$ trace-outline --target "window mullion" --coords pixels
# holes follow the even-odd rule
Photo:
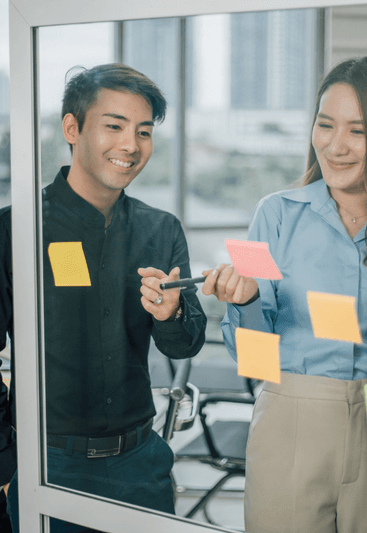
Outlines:
[[[177,21],[177,61],[178,69],[176,77],[177,86],[176,91],[177,100],[174,142],[174,170],[173,181],[175,213],[184,227],[185,225],[185,205],[186,183],[185,167],[186,155],[186,18],[179,18]]]

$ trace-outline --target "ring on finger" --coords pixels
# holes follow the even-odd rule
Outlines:
[[[163,299],[163,296],[159,294],[157,298],[153,303],[157,305],[160,305]]]

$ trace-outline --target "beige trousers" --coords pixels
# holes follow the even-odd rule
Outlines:
[[[363,388],[367,380],[348,381],[282,372],[280,385],[266,382],[255,404],[247,446],[247,459],[245,493],[245,517],[246,533],[367,533],[367,425],[366,406]]]

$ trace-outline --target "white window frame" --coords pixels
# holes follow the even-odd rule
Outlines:
[[[15,344],[17,361],[16,383],[17,397],[17,425],[20,519],[20,525],[22,533],[38,533],[48,530],[48,519],[41,516],[51,516],[114,533],[125,531],[159,533],[192,533],[221,531],[225,530],[183,519],[70,491],[43,485],[41,477],[41,451],[44,439],[41,435],[40,428],[44,428],[44,415],[40,401],[39,386],[43,374],[42,349],[42,302],[39,302],[38,271],[42,266],[37,248],[37,229],[39,225],[37,207],[40,203],[40,185],[38,181],[39,145],[37,137],[38,125],[35,70],[36,63],[35,29],[42,26],[148,18],[177,17],[203,14],[302,8],[315,8],[348,5],[348,0],[182,0],[106,0],[10,0],[11,145],[12,167],[12,216]],[[353,4],[363,4],[367,0],[353,0]]]

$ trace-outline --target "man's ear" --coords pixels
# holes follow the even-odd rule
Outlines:
[[[64,116],[62,123],[63,133],[66,140],[70,145],[75,145],[76,143],[78,132],[78,125],[77,120],[73,114],[69,113]]]

